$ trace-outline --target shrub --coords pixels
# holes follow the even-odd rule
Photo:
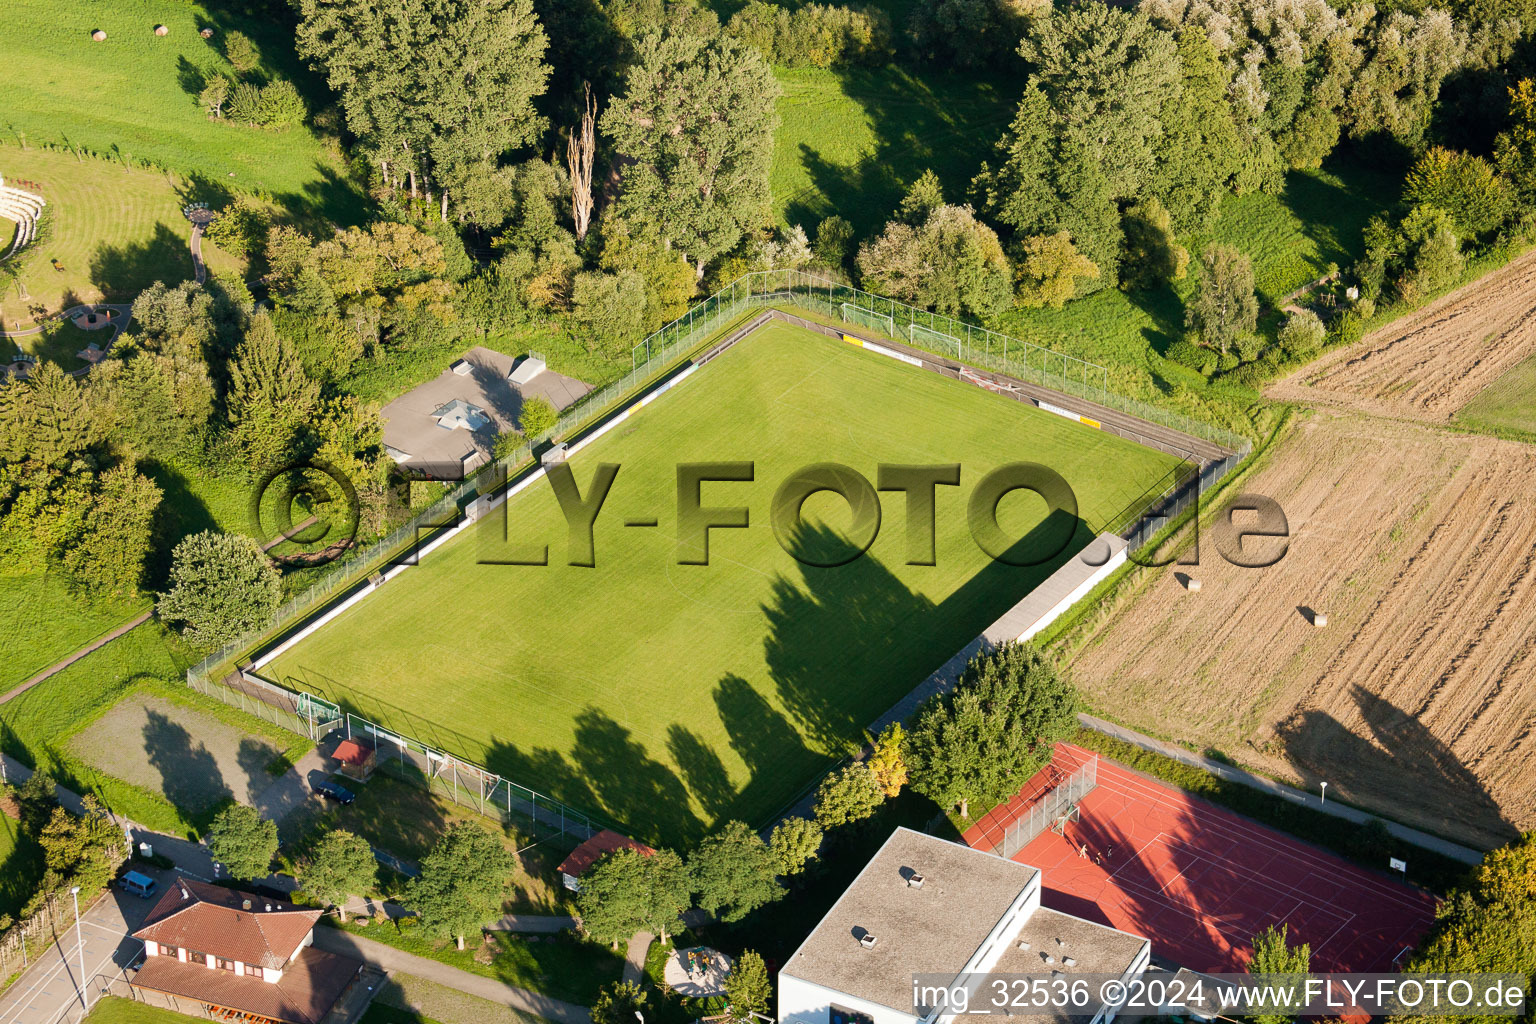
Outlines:
[[[546,398],[535,396],[525,401],[520,412],[519,421],[523,433],[528,439],[537,438],[554,428],[559,418],[559,413]]]
[[[1215,353],[1185,338],[1179,338],[1171,343],[1165,355],[1166,358],[1181,365],[1207,373],[1214,368]]]
[[[303,99],[290,81],[278,80],[260,88],[248,82],[242,82],[235,87],[228,102],[227,115],[228,119],[272,130],[284,130],[303,124],[307,113]]]
[[[833,215],[821,221],[817,229],[814,251],[817,260],[829,266],[840,268],[845,266],[854,244],[855,232],[851,223],[841,216]]]
[[[1315,354],[1321,347],[1326,335],[1326,329],[1317,315],[1309,310],[1300,310],[1291,315],[1279,332],[1278,337],[1279,343],[1287,353],[1304,358]]]
[[[638,343],[645,334],[647,297],[644,278],[637,271],[626,269],[616,273],[584,272],[575,276],[572,292],[572,318],[583,327],[590,341],[610,351],[622,351]]]
[[[226,252],[236,256],[247,256],[264,244],[270,224],[265,211],[245,196],[237,196],[205,230],[206,238]]]

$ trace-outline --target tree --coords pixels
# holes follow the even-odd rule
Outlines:
[[[1013,794],[1039,768],[1049,761],[1053,742],[1068,736],[1077,726],[1078,697],[1075,690],[1040,651],[1024,644],[1007,644],[974,657],[951,692],[930,698],[919,710],[909,739],[907,757],[913,788],[945,807],[958,805],[962,815],[968,815],[970,800],[996,802]]]
[[[78,817],[55,805],[46,824],[36,836],[42,846],[48,870],[74,882],[86,892],[94,892],[105,886],[126,857],[124,832],[99,805],[94,796],[88,795],[84,798],[83,814]]]
[[[635,982],[619,981],[603,986],[590,1009],[590,1014],[593,1024],[630,1024],[636,1020],[637,1013],[644,1014],[648,1000],[648,994]]]
[[[1496,138],[1494,148],[1495,161],[1501,174],[1508,180],[1522,205],[1527,209],[1536,203],[1536,83],[1526,77],[1509,89],[1509,127]]]
[[[636,271],[626,269],[614,274],[595,272],[578,273],[575,277],[572,298],[572,318],[582,325],[591,338],[609,350],[626,351],[640,341],[645,334],[646,290],[644,277]]]
[[[906,738],[901,722],[893,722],[875,738],[871,755],[867,762],[883,795],[888,798],[895,798],[907,782],[908,774],[904,753]]]
[[[222,109],[230,94],[230,82],[222,73],[209,76],[199,94],[199,102],[207,111],[211,117],[216,119],[222,116]]]
[[[1304,358],[1313,355],[1321,348],[1326,336],[1326,329],[1317,314],[1309,310],[1301,309],[1290,315],[1278,334],[1278,339],[1281,345],[1287,352]]]
[[[1245,969],[1250,975],[1263,976],[1265,989],[1277,994],[1272,1001],[1260,1003],[1253,1008],[1259,1011],[1245,1017],[1256,1024],[1285,1024],[1294,1018],[1294,1014],[1284,1012],[1284,1008],[1300,997],[1300,987],[1305,981],[1310,965],[1310,946],[1304,943],[1293,947],[1287,944],[1287,925],[1283,924],[1278,927],[1271,926],[1253,939],[1253,954]],[[1289,997],[1282,997],[1278,993],[1289,993]]]
[[[1399,260],[1402,271],[1397,283],[1398,292],[1406,301],[1419,301],[1424,297],[1449,287],[1459,278],[1464,265],[1459,239],[1452,218],[1444,211],[1432,206],[1419,206],[1410,211],[1397,231]]]
[[[247,805],[234,803],[216,815],[208,830],[206,843],[213,859],[222,865],[226,874],[235,879],[248,881],[266,877],[271,872],[271,864],[279,845],[277,826],[275,822],[262,818],[258,811]]]
[[[421,916],[423,927],[429,934],[452,935],[461,951],[465,946],[465,935],[500,913],[509,877],[515,866],[513,859],[500,840],[475,823],[461,820],[450,825],[421,865],[421,875],[410,882],[406,894],[406,905]]]
[[[206,531],[183,538],[173,551],[169,590],[159,598],[156,611],[168,623],[180,623],[184,637],[194,646],[207,651],[267,626],[281,598],[281,581],[277,571],[255,541],[243,536]]]
[[[1257,327],[1258,303],[1254,291],[1253,269],[1250,259],[1233,246],[1213,243],[1206,251],[1201,261],[1198,288],[1186,311],[1186,325],[1207,346],[1225,355],[1239,337],[1253,332]]]
[[[56,794],[56,782],[47,771],[37,770],[16,789],[16,797],[20,813],[19,821],[23,832],[36,836],[52,817],[53,810],[59,806]]]
[[[1450,892],[1442,904],[1435,922],[1403,969],[1412,973],[1505,973],[1536,978],[1536,830],[1488,853],[1466,883]],[[1465,1024],[1493,1024],[1508,1017],[1479,1016],[1458,1018]],[[1396,1018],[1393,1024],[1407,1024],[1409,1017]]]
[[[84,528],[78,543],[65,552],[64,563],[74,581],[93,594],[132,592],[140,585],[145,561],[151,546],[154,515],[160,504],[162,492],[151,480],[138,474],[130,465],[119,465],[100,476],[100,486],[85,517]]]
[[[932,170],[928,168],[911,185],[898,207],[895,219],[917,228],[924,224],[932,213],[946,204],[940,180]]]
[[[738,956],[725,980],[725,995],[731,1019],[737,1021],[751,1021],[754,1015],[767,1015],[772,997],[772,984],[764,960],[760,954],[752,950],[746,950]]]
[[[603,858],[584,874],[577,900],[583,930],[596,940],[618,945],[641,931],[658,934],[665,943],[668,933],[679,926],[681,915],[690,906],[692,879],[682,860],[674,851],[662,849],[649,856],[632,849],[617,851]]]
[[[1460,237],[1471,237],[1493,230],[1502,222],[1510,206],[1508,187],[1489,162],[1480,157],[1432,146],[1416,163],[1404,182],[1404,200],[1415,206],[1425,205],[1436,207],[1449,214]]]
[[[492,455],[499,460],[509,458],[522,449],[526,442],[523,433],[515,428],[511,428],[497,433],[492,446]]]
[[[856,762],[824,777],[818,788],[815,809],[816,822],[825,830],[861,821],[871,817],[884,801],[885,796],[869,764],[865,762]]]
[[[1236,169],[1237,159],[1243,148],[1227,94],[1228,74],[1206,32],[1194,27],[1178,33],[1177,47],[1181,81],[1177,96],[1159,113],[1165,133],[1155,147],[1156,162],[1147,191],[1180,227],[1189,228],[1206,226],[1216,217],[1224,190]],[[1128,211],[1125,230],[1131,230]],[[1333,140],[1337,140],[1337,125],[1335,121]]]
[[[454,178],[453,166],[497,160],[502,154],[537,141],[546,126],[533,101],[545,91],[550,69],[543,59],[549,42],[529,0],[426,0],[404,5],[382,5],[370,0],[302,0],[297,35],[298,52],[326,75],[329,86],[339,94],[349,127],[373,154],[385,182],[393,186],[408,178],[413,198],[420,184]],[[442,191],[442,217],[447,217],[448,191]]]
[[[320,386],[310,380],[293,346],[277,332],[269,315],[264,312],[256,314],[229,367],[228,412],[234,438],[246,455],[247,462],[254,470],[276,467],[290,456],[299,430],[311,420],[319,402]]]
[[[817,856],[824,837],[823,829],[814,821],[799,817],[789,817],[780,822],[771,833],[769,847],[774,858],[777,871],[781,876],[793,876],[803,871],[807,863]]]
[[[585,238],[594,204],[591,186],[595,154],[595,134],[596,103],[592,96],[590,83],[584,83],[585,104],[579,127],[572,131],[568,140],[567,160],[571,187],[573,221],[578,242]]]
[[[897,220],[888,223],[882,235],[862,245],[856,261],[865,285],[870,289],[950,315],[996,316],[1012,304],[1012,271],[995,232],[977,219],[969,206],[942,206],[932,212],[919,228]]]
[[[237,73],[242,77],[257,69],[260,60],[258,51],[250,38],[239,31],[230,31],[224,37],[224,52],[226,58]]]
[[[766,843],[741,821],[730,821],[718,832],[704,840],[690,858],[688,864],[700,908],[726,923],[738,922],[759,907],[783,897],[785,890],[776,879],[776,862]]]
[[[525,400],[519,414],[520,426],[525,437],[531,439],[537,439],[555,427],[559,418],[559,413],[549,401],[541,396],[534,396]]]
[[[1061,231],[1051,235],[1027,237],[1020,244],[1015,266],[1018,305],[1030,308],[1049,307],[1058,309],[1077,292],[1079,280],[1096,280],[1099,276],[1098,268],[1074,247],[1067,232]]]
[[[702,277],[706,264],[735,247],[748,228],[769,219],[768,174],[777,119],[775,104],[781,90],[760,54],[729,38],[653,32],[639,40],[624,94],[615,97],[601,118],[602,131],[611,139],[623,167],[618,212],[647,235],[679,250],[695,265],[696,277]]]
[[[822,220],[818,226],[814,248],[815,257],[822,263],[830,267],[839,268],[844,266],[852,250],[855,237],[854,229],[851,223],[841,216],[833,215]]]
[[[348,831],[338,829],[327,833],[317,846],[312,857],[299,869],[298,881],[305,892],[329,905],[336,906],[340,921],[346,922],[346,903],[351,896],[368,893],[377,882],[377,862],[367,841]]]
[[[1127,209],[1122,219],[1123,241],[1120,278],[1121,286],[1130,290],[1151,289],[1184,277],[1189,259],[1188,251],[1175,240],[1170,212],[1155,198],[1134,205]]]

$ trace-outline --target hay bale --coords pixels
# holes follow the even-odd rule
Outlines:
[[[1313,625],[1318,628],[1326,627],[1328,623],[1328,616],[1324,613],[1314,611],[1312,617]]]
[[[1201,581],[1191,577],[1186,580],[1186,590],[1190,592],[1198,592],[1201,588]]]
[[[205,39],[211,39],[214,33],[213,28],[203,28],[200,33],[201,37]]]
[[[91,32],[91,38],[95,41],[100,42],[106,40],[107,36],[103,30],[98,29]]]
[[[158,37],[165,37],[168,33],[168,27],[162,24],[154,26],[154,34]]]

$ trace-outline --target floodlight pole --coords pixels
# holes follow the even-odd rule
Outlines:
[[[83,946],[83,932],[81,926],[78,900],[79,886],[74,886],[70,890],[74,903],[77,937],[77,944],[80,966],[80,996],[83,1008],[88,1014],[89,1008],[86,986],[85,965]]]
[[[1321,781],[1321,796],[1320,803],[1326,803],[1326,790],[1328,783],[1325,781]]]

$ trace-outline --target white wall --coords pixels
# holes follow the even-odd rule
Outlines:
[[[917,1019],[913,1014],[903,1012],[823,987],[781,971],[779,975],[778,1020],[783,1024],[830,1024],[830,1006],[834,1003],[843,1008],[868,1015],[877,1024],[916,1024]]]

